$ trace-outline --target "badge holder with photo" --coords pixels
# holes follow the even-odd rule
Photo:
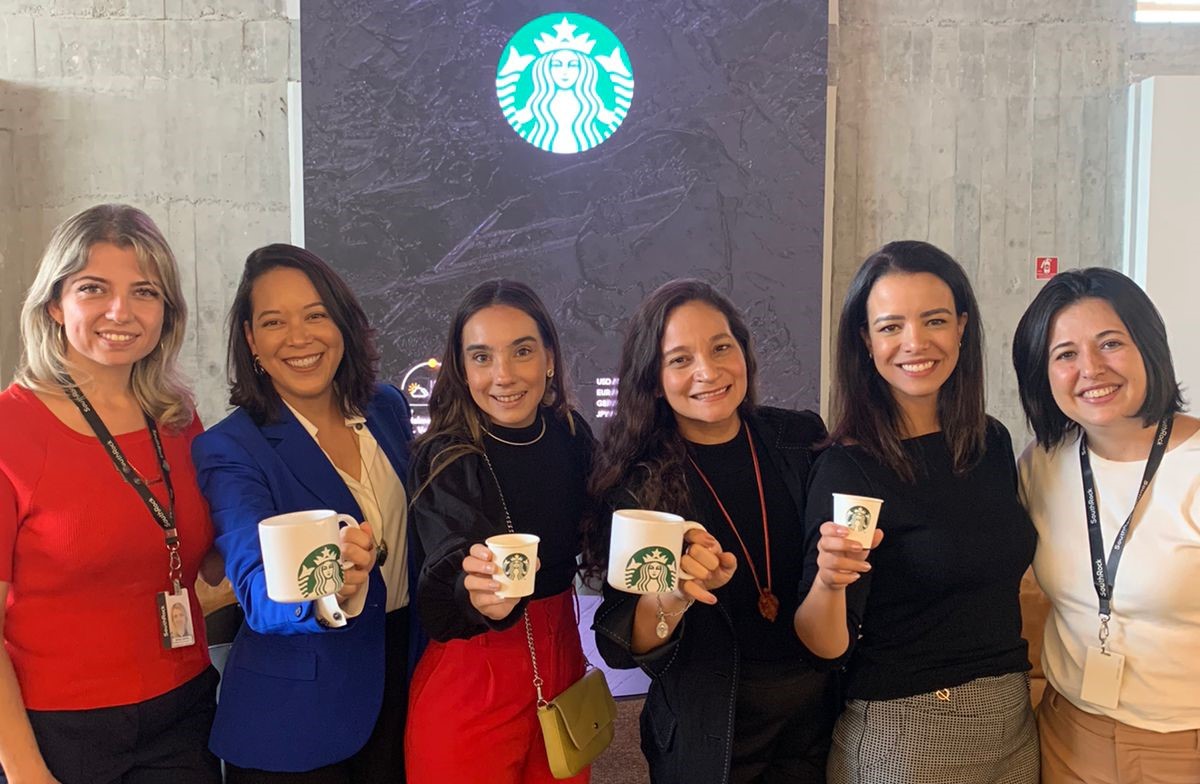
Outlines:
[[[179,535],[175,525],[175,495],[168,462],[156,424],[149,415],[144,415],[154,447],[162,481],[166,488],[169,500],[167,508],[163,507],[147,486],[148,482],[131,464],[106,426],[70,376],[63,377],[63,387],[67,396],[76,406],[105,449],[118,473],[135,490],[155,522],[162,528],[169,559],[169,589],[156,593],[156,613],[162,647],[169,650],[189,646],[195,644],[194,628],[188,590],[181,585],[183,577]],[[172,634],[171,613],[176,608],[182,608],[182,621],[176,621],[176,628],[187,633]]]
[[[1107,560],[1104,558],[1102,530],[1098,507],[1099,503],[1090,462],[1086,433],[1080,436],[1080,462],[1094,587],[1098,596],[1100,625],[1098,633],[1099,646],[1089,646],[1084,665],[1080,699],[1103,708],[1114,709],[1118,707],[1125,660],[1124,655],[1108,650],[1108,641],[1110,634],[1111,604],[1117,572],[1136,509],[1152,481],[1165,453],[1174,420],[1168,415],[1160,423],[1148,457],[1142,480],[1131,511],[1118,531]]]

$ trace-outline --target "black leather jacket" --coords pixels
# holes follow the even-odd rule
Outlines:
[[[657,784],[725,784],[728,780],[734,732],[736,693],[740,669],[739,647],[730,614],[720,600],[714,607],[697,603],[684,615],[670,641],[646,655],[632,654],[631,635],[638,596],[621,592],[605,585],[604,601],[597,611],[593,625],[600,654],[610,666],[618,668],[640,667],[652,678],[640,721],[642,749],[649,763],[651,778]],[[811,411],[798,412],[762,406],[747,421],[782,476],[797,510],[797,519],[803,520],[807,480],[815,445],[827,435],[819,416]],[[614,508],[636,504],[636,490],[631,488],[624,503],[613,503]],[[813,670],[813,678],[830,679],[833,674]],[[691,513],[689,519],[705,519]]]

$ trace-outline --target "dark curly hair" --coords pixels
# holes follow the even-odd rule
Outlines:
[[[648,296],[628,323],[619,366],[619,384],[616,413],[608,425],[589,484],[595,513],[584,526],[584,569],[589,578],[599,575],[606,567],[610,520],[605,514],[613,492],[623,487],[636,487],[637,504],[653,509],[687,508],[691,501],[686,479],[687,450],[672,410],[661,394],[662,338],[668,320],[675,309],[691,302],[705,303],[718,311],[727,319],[731,333],[744,354],[747,372],[747,393],[738,410],[744,417],[756,407],[757,362],[746,323],[733,303],[710,284],[697,279],[680,279],[665,283]]]

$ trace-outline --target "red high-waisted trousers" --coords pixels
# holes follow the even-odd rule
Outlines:
[[[551,776],[536,710],[536,695],[524,621],[519,620],[507,630],[487,632],[470,639],[430,643],[417,666],[411,684],[405,744],[407,782],[411,784],[543,784],[560,781],[588,784],[589,770],[562,781]],[[584,674],[584,662],[574,609],[573,591],[569,590],[555,596],[527,603],[545,699],[552,699]]]

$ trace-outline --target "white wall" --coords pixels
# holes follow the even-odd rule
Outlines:
[[[1194,343],[1200,332],[1200,162],[1200,76],[1158,76],[1143,81],[1134,92],[1137,110],[1130,113],[1137,125],[1136,159],[1130,164],[1136,174],[1136,199],[1130,222],[1132,258],[1128,267],[1159,309],[1166,322],[1178,378],[1184,386],[1185,397],[1193,404],[1200,403],[1200,354]]]

